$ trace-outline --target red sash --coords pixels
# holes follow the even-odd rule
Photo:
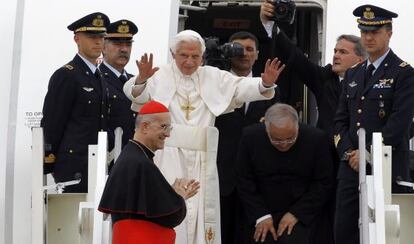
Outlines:
[[[174,244],[176,235],[174,229],[165,227],[148,221],[131,219],[125,219],[116,222],[113,227],[113,239],[112,244]]]

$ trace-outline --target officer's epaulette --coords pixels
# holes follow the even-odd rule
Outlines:
[[[399,64],[399,66],[404,68],[405,67],[410,65],[408,62],[404,61],[403,62]]]
[[[64,69],[65,68],[69,70],[73,70],[75,68],[71,65],[69,64],[65,64],[67,65],[64,65]]]

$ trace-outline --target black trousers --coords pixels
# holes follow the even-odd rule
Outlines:
[[[336,194],[333,192],[332,196],[329,196],[328,202],[324,205],[323,210],[314,220],[315,224],[312,229],[311,244],[334,244],[334,221],[335,215],[334,217],[335,203],[334,199]]]
[[[322,211],[315,219],[314,229],[312,231],[312,239],[311,244],[334,244],[334,226],[335,216],[336,202],[335,204],[336,198],[336,189],[337,185],[335,179],[335,183],[328,196],[327,202],[325,204],[322,209]],[[336,179],[338,173],[339,163],[339,158],[336,151],[336,148],[333,143],[330,146],[330,153],[331,151],[333,165],[332,178]]]
[[[87,193],[88,189],[88,153],[78,153],[58,152],[56,162],[54,168],[53,176],[56,183],[61,182],[71,181],[77,179],[81,179],[80,183],[75,185],[66,186],[63,193]]]
[[[358,180],[352,179],[339,179],[338,181],[336,199],[335,225],[334,229],[335,235],[335,244],[359,244],[359,227],[358,223],[359,215],[359,201]]]
[[[247,223],[247,219],[244,213],[241,201],[237,193],[236,188],[231,194],[224,196],[220,196],[221,234],[222,244],[243,244],[243,235],[247,237],[248,230]]]

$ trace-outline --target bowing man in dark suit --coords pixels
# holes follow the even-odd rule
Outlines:
[[[257,124],[245,128],[240,145],[236,168],[238,180],[237,186],[252,230],[249,242],[260,241],[267,243],[288,244],[309,244],[312,237],[311,229],[316,222],[316,218],[322,211],[333,183],[332,171],[332,160],[329,153],[328,138],[322,130],[306,125],[299,124],[297,112],[291,106],[278,103],[268,109],[265,115],[265,124]]]
[[[362,45],[366,48],[369,55],[368,60],[347,71],[343,83],[343,89],[335,119],[335,140],[338,152],[342,160],[339,167],[338,177],[336,221],[336,244],[358,243],[359,239],[358,221],[359,213],[358,176],[359,162],[358,139],[357,132],[359,128],[365,128],[367,136],[366,140],[367,149],[371,147],[372,132],[382,132],[383,144],[392,146],[392,192],[404,192],[408,190],[394,183],[399,178],[406,180],[409,176],[409,133],[414,112],[414,70],[408,63],[401,60],[388,46],[393,32],[392,27],[392,19],[397,17],[397,14],[382,8],[372,5],[362,5],[355,9],[353,13],[358,19]]]
[[[98,132],[106,129],[107,110],[105,85],[97,68],[96,61],[101,54],[104,40],[109,20],[105,14],[97,12],[86,16],[72,23],[67,28],[74,32],[74,39],[78,48],[78,52],[72,61],[55,71],[50,79],[47,92],[43,106],[43,117],[40,125],[44,128],[45,148],[45,173],[52,173],[56,182],[63,182],[81,178],[81,182],[77,185],[65,187],[65,192],[87,192],[88,172],[88,144],[97,144]]]
[[[107,86],[109,112],[108,125],[111,132],[114,132],[117,127],[121,127],[123,131],[122,142],[123,147],[132,137],[134,133],[134,126],[135,114],[131,109],[131,102],[125,95],[123,91],[123,86],[126,81],[130,79],[133,75],[126,72],[125,67],[129,61],[132,47],[133,37],[138,31],[137,26],[131,21],[123,19],[112,23],[108,26],[108,33],[105,37],[103,53],[103,62],[99,67]],[[109,134],[109,148],[114,147],[114,134]]]
[[[221,231],[222,243],[228,244],[241,243],[238,239],[243,233],[243,213],[238,195],[236,189],[236,179],[234,169],[237,153],[238,146],[242,131],[245,126],[255,123],[259,123],[268,108],[274,104],[278,98],[278,93],[272,99],[247,103],[233,112],[221,115],[217,117],[215,124],[219,131],[219,139],[217,164],[218,170],[220,191]],[[240,57],[233,57],[230,61],[232,73],[238,76],[242,76],[253,77],[252,68],[258,56],[258,39],[252,34],[245,31],[233,33],[228,42],[236,42],[240,44],[244,47],[244,55]]]

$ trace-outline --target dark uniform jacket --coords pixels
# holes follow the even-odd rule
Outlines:
[[[72,61],[54,72],[49,82],[48,89],[44,102],[43,109],[43,116],[41,125],[44,129],[46,156],[53,154],[56,158],[54,165],[54,177],[56,182],[68,181],[78,177],[82,177],[81,185],[82,191],[87,191],[88,144],[97,144],[98,132],[106,129],[107,108],[106,105],[106,91],[105,86],[98,74],[94,75],[83,60],[77,54]]]
[[[407,179],[408,173],[409,132],[414,112],[414,72],[413,68],[399,58],[390,50],[388,54],[367,83],[364,89],[364,75],[366,71],[366,62],[348,70],[343,81],[343,90],[335,120],[335,139],[339,155],[343,155],[345,151],[358,149],[358,141],[357,130],[364,127],[366,131],[367,147],[369,150],[373,132],[382,132],[383,140],[384,145],[392,145],[392,178],[394,183],[397,176]],[[351,169],[347,162],[340,166],[339,177],[353,179],[358,177],[356,172]]]
[[[332,66],[329,64],[323,67],[313,63],[304,55],[303,51],[296,47],[282,30],[274,38],[274,44],[278,51],[279,58],[291,68],[295,75],[297,75],[306,85],[312,92],[315,96],[318,108],[318,116],[317,127],[327,132],[329,136],[333,135],[333,131],[334,125],[333,120],[337,107],[342,88],[337,74],[332,71]]]
[[[108,115],[108,127],[111,132],[114,132],[117,127],[121,127],[123,131],[122,142],[122,146],[125,146],[128,142],[128,140],[132,139],[134,133],[135,117],[135,113],[131,109],[131,102],[126,96],[123,91],[123,86],[126,81],[123,81],[118,77],[103,63],[99,67],[103,78],[107,85],[108,101],[109,114]],[[114,144],[114,136],[110,134],[109,139],[109,147],[112,148]],[[127,73],[127,79],[131,78],[133,75]]]
[[[288,211],[297,217],[299,221],[306,225],[311,225],[317,214],[321,213],[323,204],[325,204],[333,182],[331,158],[329,154],[328,138],[321,130],[307,125],[300,125],[296,143],[286,152],[280,152],[272,145],[266,132],[264,124],[256,124],[245,128],[241,141],[236,170],[238,179],[237,187],[250,223],[255,223],[258,218],[271,214],[276,227],[281,217]]]
[[[217,163],[220,186],[220,195],[225,196],[229,195],[235,190],[236,184],[236,179],[234,169],[237,155],[238,147],[243,129],[244,127],[255,123],[259,123],[264,116],[267,109],[278,101],[279,93],[276,88],[275,95],[272,99],[268,100],[250,102],[245,114],[245,105],[237,109],[233,112],[221,115],[216,118],[215,126],[218,128],[219,132]]]

